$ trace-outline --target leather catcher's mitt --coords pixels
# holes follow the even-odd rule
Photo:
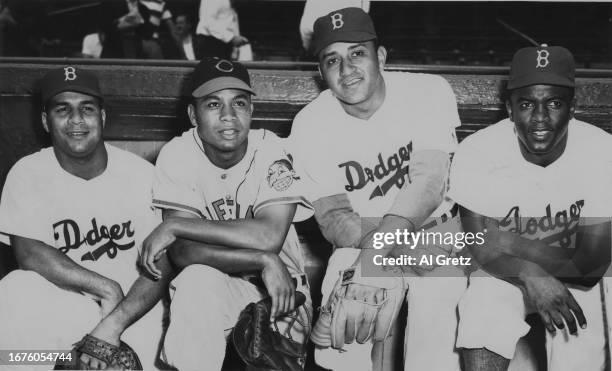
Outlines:
[[[235,347],[242,360],[249,366],[259,369],[290,371],[302,371],[305,358],[305,346],[288,337],[284,336],[270,327],[271,298],[269,297],[256,303],[249,303],[241,313],[232,333],[232,340]],[[304,304],[306,299],[303,293],[297,291],[295,297],[295,309]]]
[[[389,335],[405,295],[405,289],[403,277],[361,277],[361,270],[359,266],[355,266],[340,272],[340,277],[331,293],[327,302],[320,310],[320,315],[312,331],[311,340],[316,344],[322,347],[332,347],[336,349],[340,349],[345,345],[353,342],[364,343],[371,339],[373,342],[384,341]],[[347,298],[347,291],[351,285],[358,285],[353,288],[368,294],[368,299]]]
[[[103,361],[107,364],[107,369],[134,370],[143,370],[142,366],[138,357],[134,350],[124,342],[122,341],[118,347],[88,334],[78,342],[74,344],[74,348],[77,359],[76,365],[67,368],[64,366],[54,368],[62,370],[79,370],[87,368],[80,363],[80,355],[84,353]]]

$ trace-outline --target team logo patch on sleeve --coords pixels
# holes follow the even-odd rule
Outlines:
[[[296,174],[290,161],[285,159],[274,161],[268,170],[268,174],[266,179],[269,186],[277,191],[284,191],[288,189],[292,184],[294,180],[298,180],[299,178]]]

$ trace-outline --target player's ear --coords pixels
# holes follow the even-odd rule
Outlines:
[[[102,128],[106,127],[105,126],[106,120],[106,112],[104,108],[102,108],[101,111]]]
[[[506,99],[505,104],[505,105],[508,116],[510,120],[510,121],[514,122],[512,112],[512,105],[511,100],[510,98]]]
[[[385,47],[381,45],[381,46],[378,47],[377,52],[378,62],[379,68],[382,72],[384,69],[384,67],[386,63],[387,55],[387,51]]]
[[[317,63],[317,69],[319,74],[322,80],[323,79],[324,81],[324,77],[321,70],[320,63]]]
[[[41,113],[41,117],[42,125],[44,129],[48,134],[49,132],[49,128],[47,122],[47,115],[46,111],[44,111]]]
[[[190,103],[187,108],[187,111],[189,119],[192,125],[192,126],[197,127],[197,123],[195,111],[195,107],[193,103]]]
[[[574,96],[570,102],[569,108],[570,112],[569,113],[570,115],[570,119],[572,119],[574,118],[576,102],[576,98]]]

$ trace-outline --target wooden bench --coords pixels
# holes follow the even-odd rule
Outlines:
[[[35,93],[35,82],[50,69],[69,64],[79,65],[92,70],[99,76],[108,114],[105,137],[108,142],[136,153],[153,163],[163,144],[189,127],[186,115],[186,105],[189,95],[187,82],[195,63],[184,61],[160,61],[36,59],[0,58],[0,188],[3,186],[8,170],[20,158],[50,144],[40,125],[40,106]],[[290,63],[256,62],[247,64],[256,94],[254,101],[253,127],[269,129],[284,137],[289,134],[293,117],[306,104],[317,96],[324,86],[314,64],[306,63]],[[472,133],[506,116],[502,96],[508,70],[504,67],[468,67],[388,65],[389,71],[439,74],[448,80],[456,95],[462,126],[456,131],[460,140]],[[612,128],[612,71],[600,70],[577,70],[577,118],[592,123],[610,132]],[[314,288],[318,288],[331,250],[312,220],[297,225],[307,260],[307,272]],[[609,318],[612,306],[612,286],[607,282],[601,289],[605,291]],[[313,299],[317,300],[318,289],[313,289]],[[3,270],[0,259],[0,278]]]

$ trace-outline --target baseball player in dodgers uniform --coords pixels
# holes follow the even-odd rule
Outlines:
[[[41,82],[43,108],[42,125],[51,137],[52,146],[20,159],[11,170],[4,187],[0,204],[0,233],[13,248],[21,269],[12,272],[0,281],[0,349],[68,350],[87,333],[119,346],[119,333],[111,340],[106,326],[128,289],[155,284],[153,280],[139,276],[137,268],[138,256],[142,241],[161,220],[150,207],[153,166],[138,156],[105,144],[102,137],[106,116],[97,78],[90,72],[71,66],[49,71]],[[162,332],[162,307],[158,305],[124,333],[123,338],[138,354],[145,369],[153,369]],[[92,358],[88,364],[94,369],[105,365]],[[9,359],[2,359],[0,364],[8,364]],[[47,363],[42,369],[53,368]]]
[[[445,216],[445,227],[452,230],[457,218],[448,218],[453,205],[444,198],[451,153],[455,150],[457,143],[454,131],[460,123],[453,91],[444,79],[433,75],[383,72],[386,56],[386,48],[379,46],[371,18],[361,8],[343,8],[317,19],[314,26],[313,48],[318,58],[320,73],[329,87],[296,115],[290,136],[298,165],[313,182],[315,215],[324,235],[335,247],[322,286],[324,308],[339,277],[338,273],[356,263],[362,249],[371,249],[373,232],[418,231],[429,216]],[[457,302],[466,285],[463,272],[445,272],[445,277],[419,277],[407,266],[402,269],[407,276],[409,314],[405,345],[405,370],[454,370],[459,368],[458,354],[454,350]],[[317,332],[318,323],[313,332],[313,341],[318,344],[315,355],[317,364],[336,370],[360,370],[381,369],[383,362],[382,342],[343,344],[342,349],[321,346]],[[412,250],[399,245],[390,251],[392,256],[427,253],[427,248]],[[373,304],[371,291],[347,292],[346,296]],[[347,343],[351,342],[354,334],[347,331]],[[442,276],[437,269],[426,274]],[[372,265],[371,260],[361,263]]]
[[[252,110],[251,96],[253,92],[247,70],[240,64],[217,58],[204,58],[196,68],[193,77],[192,103],[187,108],[193,128],[164,146],[157,160],[153,190],[155,206],[163,210],[164,221],[145,242],[144,266],[154,274],[165,274],[156,265],[156,260],[166,248],[173,263],[182,270],[171,286],[171,320],[163,348],[168,362],[181,370],[202,370],[203,361],[207,370],[220,370],[225,356],[226,338],[236,321],[240,312],[248,303],[258,301],[268,294],[272,297],[272,317],[293,311],[295,290],[303,292],[307,297],[306,303],[295,310],[291,318],[277,321],[281,331],[290,331],[294,340],[304,343],[310,332],[311,304],[303,257],[293,222],[312,216],[312,206],[302,197],[301,176],[294,171],[291,157],[283,149],[283,141],[271,132],[264,130],[250,130]]]
[[[605,366],[605,346],[602,304],[598,282],[610,263],[610,195],[612,167],[612,137],[601,129],[573,118],[575,107],[574,59],[570,52],[563,47],[524,47],[514,55],[509,76],[506,106],[509,117],[466,138],[461,144],[454,157],[450,181],[450,195],[461,207],[462,222],[466,230],[487,232],[484,245],[470,248],[475,259],[482,265],[482,270],[472,273],[469,287],[459,303],[460,321],[457,346],[463,348],[466,370],[505,370],[513,357],[517,341],[530,330],[524,319],[527,313],[538,312],[547,329],[548,370],[603,370]]]

